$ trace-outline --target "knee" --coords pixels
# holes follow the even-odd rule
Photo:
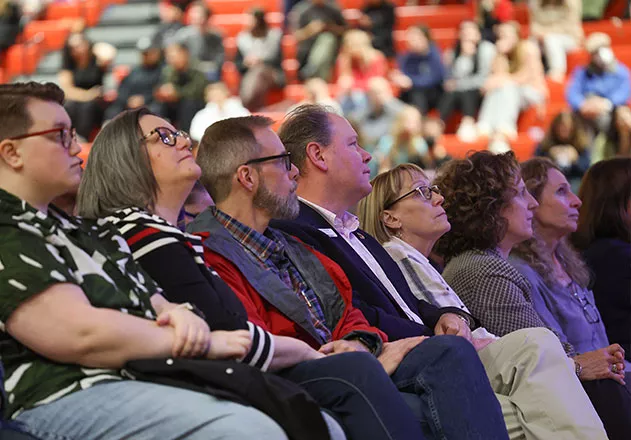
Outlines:
[[[543,357],[544,353],[546,358],[565,359],[566,355],[558,338],[553,332],[546,328],[529,328],[515,331],[503,337],[502,339],[506,338],[511,347],[521,347],[521,350],[531,354],[535,354],[537,358]]]
[[[212,423],[208,424],[209,438],[220,438],[224,440],[241,440],[246,439],[269,440],[287,440],[287,437],[282,428],[268,416],[261,412],[255,409],[243,406],[232,412],[229,416],[218,419]]]
[[[460,362],[468,364],[473,359],[478,359],[475,349],[471,343],[463,337],[450,335],[442,335],[440,336],[435,336],[423,342],[421,345],[427,344],[431,347],[426,347],[426,349],[430,348],[434,353],[442,359],[448,358],[450,362]]]

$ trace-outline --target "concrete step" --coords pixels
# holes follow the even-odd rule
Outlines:
[[[118,48],[134,48],[141,37],[151,37],[155,32],[157,28],[157,24],[137,24],[135,25],[127,25],[105,26],[100,25],[86,30],[86,33],[92,42],[104,42],[109,43]]]
[[[38,65],[37,69],[36,74],[49,75],[55,75],[61,70],[62,64],[62,51],[56,51],[48,54],[42,59]]]
[[[157,2],[144,2],[142,3],[136,3],[117,5],[113,5],[107,8],[103,13],[99,21],[99,25],[123,25],[159,23],[159,10]]]

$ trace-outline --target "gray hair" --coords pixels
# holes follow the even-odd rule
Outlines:
[[[254,115],[227,119],[214,123],[206,129],[200,142],[196,160],[202,171],[200,181],[217,204],[228,198],[232,188],[232,178],[238,167],[249,160],[254,159],[261,149],[254,135],[254,129],[269,128],[274,122],[268,117]]]
[[[92,146],[79,189],[77,201],[78,214],[88,218],[99,218],[107,216],[120,209],[133,206],[153,211],[157,197],[158,185],[152,169],[146,146],[140,140],[143,134],[139,124],[140,117],[153,114],[144,108],[122,112],[104,126],[95,139]]]
[[[301,176],[305,175],[304,165],[307,159],[306,150],[306,146],[311,142],[315,142],[323,146],[327,146],[331,144],[332,140],[332,132],[330,124],[330,114],[337,114],[334,109],[326,106],[315,104],[305,104],[297,107],[288,113],[279,130],[278,134],[287,151],[291,153],[291,159],[294,165],[300,170]]]

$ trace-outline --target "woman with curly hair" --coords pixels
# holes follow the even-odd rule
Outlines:
[[[534,158],[522,164],[522,175],[528,189],[538,202],[533,224],[535,236],[514,248],[510,261],[526,278],[531,286],[530,294],[534,308],[547,326],[555,331],[576,363],[576,373],[586,389],[607,430],[610,439],[631,439],[631,393],[625,388],[624,351],[620,345],[616,343],[610,345],[599,313],[594,302],[594,295],[589,288],[590,274],[579,254],[568,242],[568,236],[577,229],[581,201],[573,192],[561,169],[548,159]]]
[[[621,157],[598,162],[587,171],[579,192],[583,205],[579,215],[577,231],[573,233],[571,238],[574,245],[583,252],[587,263],[594,276],[593,290],[597,307],[600,311],[609,340],[619,342],[626,354],[626,360],[631,362],[631,288],[631,159]]]

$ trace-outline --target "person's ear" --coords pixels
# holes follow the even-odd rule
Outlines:
[[[236,180],[242,187],[248,191],[253,192],[255,191],[258,185],[259,179],[258,173],[253,169],[255,168],[247,165],[242,165],[238,167],[236,174]]]
[[[322,171],[328,171],[328,166],[326,160],[324,156],[324,148],[319,143],[315,142],[309,142],[306,147],[306,155],[309,162],[315,167]]]
[[[393,211],[389,210],[384,210],[381,214],[381,220],[386,227],[392,230],[398,230],[402,228],[402,224],[400,219]]]
[[[21,169],[24,165],[24,159],[19,149],[17,148],[16,141],[8,139],[6,139],[0,142],[0,159],[9,167],[15,170]]]

